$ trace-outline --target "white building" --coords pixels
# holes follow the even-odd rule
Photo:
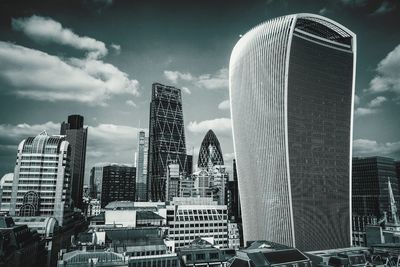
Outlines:
[[[11,188],[11,175],[4,178],[1,206],[1,211],[9,211],[11,216],[17,216],[26,217],[39,216],[54,217],[62,227],[65,217],[71,214],[72,210],[71,204],[70,185],[71,181],[70,172],[70,162],[71,148],[64,136],[49,136],[45,131],[34,137],[29,137],[21,142],[18,147],[17,159]]]
[[[221,247],[228,247],[228,230],[227,209],[227,205],[219,205],[211,198],[193,198],[174,198],[172,202],[166,207],[167,213],[168,238],[170,243],[173,243],[175,248],[177,248],[188,245],[197,237],[206,238],[210,240],[214,239],[214,245]]]

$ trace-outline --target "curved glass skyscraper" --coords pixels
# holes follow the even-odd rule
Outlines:
[[[205,168],[210,167],[207,165],[212,163],[212,166],[219,165],[224,165],[223,156],[220,145],[219,141],[216,136],[214,132],[210,129],[205,136],[201,144],[200,151],[199,149],[198,166],[200,168]]]
[[[232,52],[229,69],[230,96],[233,131],[245,241],[264,239],[290,245],[306,251],[351,246],[351,150],[354,85],[356,50],[356,35],[336,22],[318,15],[306,14],[296,14],[273,19],[257,26],[245,34],[238,42]]]

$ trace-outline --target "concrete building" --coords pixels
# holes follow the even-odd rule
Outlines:
[[[353,105],[355,78],[356,54],[356,35],[348,29],[336,22],[322,16],[311,14],[294,14],[269,20],[255,27],[242,36],[232,51],[229,67],[229,81],[232,124],[245,242],[260,239],[268,240],[305,250],[323,249],[345,247],[351,245],[351,166]]]
[[[212,200],[212,198],[174,198],[172,202],[166,208],[166,215],[168,230],[168,243],[174,249],[188,245],[198,237],[212,240],[214,241],[209,242],[218,247],[228,247],[228,230],[227,207],[224,205],[218,205],[217,202]]]
[[[74,206],[82,210],[83,210],[83,191],[85,168],[86,155],[87,133],[88,129],[84,125],[84,117],[80,115],[69,115],[68,118],[68,122],[62,122],[60,131],[60,135],[66,135],[66,141],[68,141],[71,147],[71,160],[70,164],[71,170],[71,198],[74,204]]]
[[[180,183],[181,177],[180,173],[179,164],[175,163],[171,163],[167,165],[166,182],[166,191],[165,195],[166,197],[166,201],[170,201],[175,197],[179,197],[180,187]]]
[[[68,222],[72,215],[72,211],[70,167],[71,148],[68,142],[63,136],[49,136],[45,131],[34,137],[29,137],[21,142],[18,147],[17,160],[11,187],[9,187],[11,180],[11,176],[6,177],[4,180],[2,196],[2,211],[9,209],[9,215],[14,216],[27,217],[38,216],[55,217],[61,226]]]

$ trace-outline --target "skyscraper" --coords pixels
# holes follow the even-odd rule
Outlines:
[[[18,147],[17,158],[12,185],[11,192],[7,190],[3,192],[2,201],[2,205],[9,203],[9,211],[11,216],[20,216],[24,217],[41,216],[55,217],[60,225],[64,225],[64,221],[68,215],[72,212],[70,192],[71,187],[70,180],[70,168],[71,148],[69,144],[63,136],[50,136],[43,132],[34,137],[29,137],[21,142]]]
[[[82,209],[83,208],[82,204],[84,176],[85,170],[86,149],[87,139],[87,128],[84,128],[84,120],[83,116],[79,115],[69,115],[68,118],[68,122],[62,122],[60,132],[61,135],[66,135],[66,139],[69,143],[71,147],[71,186],[71,196],[74,203],[75,207]]]
[[[224,165],[223,156],[220,145],[219,141],[216,136],[214,132],[210,129],[205,136],[201,144],[200,151],[199,149],[198,166],[200,168],[208,168],[210,163],[211,164],[213,165],[210,167],[217,165]]]
[[[264,239],[296,247],[302,250],[318,250],[350,246],[351,242],[351,177],[352,125],[356,47],[356,35],[338,23],[318,15],[306,14],[296,14],[270,20],[255,27],[241,37],[231,53],[229,75],[231,110],[238,179],[245,241]]]
[[[182,105],[181,90],[177,88],[156,83],[152,84],[152,99],[150,105],[149,136],[148,178],[147,186],[150,199],[154,201],[165,201],[166,177],[167,167],[169,163],[176,162],[180,168],[180,172],[189,172],[189,167],[187,163],[183,116]]]
[[[138,134],[138,142],[136,162],[136,200],[139,201],[147,201],[147,171],[148,153],[148,137],[146,137],[146,135],[144,131],[140,131]]]

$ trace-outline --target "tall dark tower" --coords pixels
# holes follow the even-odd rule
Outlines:
[[[156,83],[152,84],[152,99],[150,105],[149,136],[148,169],[148,196],[150,200],[156,201],[160,200],[165,201],[166,176],[168,163],[177,162],[180,168],[180,172],[189,172],[190,167],[187,162],[182,105],[181,90],[177,88]]]
[[[82,209],[83,185],[84,181],[85,165],[86,154],[87,134],[87,128],[83,128],[84,117],[80,115],[69,115],[68,118],[68,122],[62,122],[60,132],[61,135],[66,135],[66,139],[71,146],[71,160],[70,164],[71,168],[71,199],[73,200],[75,207]]]

